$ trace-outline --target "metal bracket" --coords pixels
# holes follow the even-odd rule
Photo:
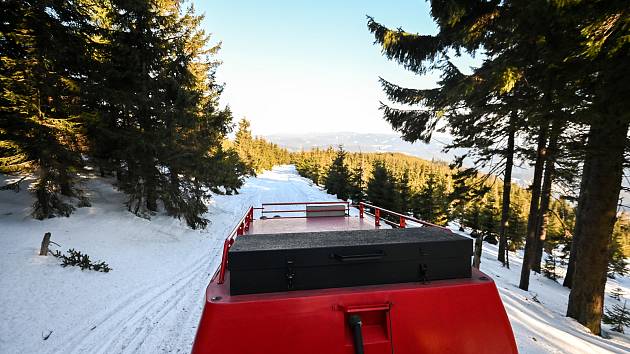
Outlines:
[[[428,269],[427,264],[423,263],[422,262],[419,266],[419,277],[420,281],[424,283],[427,282],[427,271]]]
[[[293,267],[294,262],[290,260],[289,259],[286,263],[287,266],[286,273],[287,290],[292,290],[294,286],[294,282],[295,274]]]

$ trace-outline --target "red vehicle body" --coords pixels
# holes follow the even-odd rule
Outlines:
[[[362,322],[363,349],[365,354],[458,353],[517,353],[513,332],[494,282],[486,275],[474,269],[471,278],[436,281],[282,292],[231,296],[229,292],[229,272],[227,268],[227,252],[237,236],[247,234],[342,230],[378,228],[382,220],[381,212],[400,217],[399,227],[416,225],[433,227],[437,226],[366,204],[360,204],[360,217],[350,217],[348,204],[320,202],[316,203],[296,203],[300,205],[338,205],[344,216],[308,217],[278,217],[254,220],[254,208],[250,208],[233,233],[225,241],[222,264],[207,288],[205,305],[193,347],[192,354],[252,354],[257,353],[290,354],[354,354],[353,333],[348,323],[349,316],[358,315]],[[283,205],[296,205],[292,203],[272,203],[260,208],[262,215],[271,214],[303,212],[308,210],[267,210]],[[365,206],[374,209],[373,219],[363,218]]]

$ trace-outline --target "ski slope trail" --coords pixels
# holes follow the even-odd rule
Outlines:
[[[112,182],[99,178],[85,179],[85,189],[89,192],[92,207],[78,209],[70,218],[58,218],[41,221],[34,220],[28,216],[32,199],[27,193],[0,192],[0,353],[152,353],[190,353],[204,301],[205,288],[219,265],[223,242],[249,207],[273,202],[332,201],[336,199],[308,180],[297,175],[294,166],[279,166],[256,177],[248,179],[238,195],[227,196],[217,195],[209,202],[208,227],[203,230],[191,230],[181,221],[162,215],[154,215],[149,221],[124,211],[125,196],[112,187]],[[511,254],[512,269],[503,268],[496,260],[496,246],[485,245],[481,269],[493,277],[505,304],[521,353],[630,353],[630,342],[627,336],[615,334],[611,340],[591,335],[574,321],[563,316],[569,291],[559,284],[534,274],[530,291],[526,293],[517,288],[521,254]],[[93,259],[107,261],[114,270],[107,274],[80,270],[74,267],[62,268],[55,258],[37,256],[43,232],[49,232],[61,251],[74,248],[86,253]],[[619,278],[609,282],[608,288],[620,287],[630,294],[630,278]]]
[[[204,233],[213,240],[211,248],[182,264],[182,271],[166,279],[162,283],[135,290],[112,308],[98,315],[98,320],[88,323],[70,334],[63,341],[63,345],[52,349],[49,353],[120,353],[189,352],[194,338],[195,331],[203,305],[205,287],[219,264],[223,241],[250,206],[268,202],[323,200],[336,200],[329,195],[315,188],[311,187],[312,183],[297,175],[292,166],[284,166],[262,174],[257,178],[250,178],[237,196],[217,196],[213,201],[209,217],[212,221]]]
[[[27,193],[0,193],[0,249],[7,250],[0,258],[0,315],[0,353],[186,353],[190,351],[203,305],[205,288],[219,264],[223,241],[250,206],[267,202],[325,200],[337,200],[297,174],[293,166],[280,166],[248,180],[236,196],[217,195],[209,202],[208,227],[203,230],[191,230],[181,221],[162,215],[153,216],[150,221],[132,215],[124,211],[124,195],[113,188],[110,181],[96,178],[85,181],[93,206],[80,209],[69,218],[59,218],[42,221],[32,220],[28,214],[32,201]],[[53,241],[59,244],[62,252],[72,247],[88,254],[93,260],[106,260],[114,270],[109,273],[83,272],[73,267],[61,268],[55,258],[36,256],[43,232],[51,232]]]

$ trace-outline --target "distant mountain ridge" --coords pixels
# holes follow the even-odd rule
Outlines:
[[[444,133],[435,133],[430,143],[426,144],[421,142],[411,143],[402,140],[399,135],[389,133],[365,133],[343,132],[335,132],[331,133],[293,134],[269,134],[262,137],[291,151],[309,150],[315,148],[327,148],[331,146],[335,147],[342,145],[345,150],[353,152],[375,152],[392,153],[397,152],[429,160],[438,160],[450,163],[455,157],[465,153],[466,149],[457,149],[447,152],[441,150],[452,141],[452,137]],[[515,167],[513,174],[513,182],[523,186],[527,186],[531,178],[531,167],[521,168]]]
[[[437,137],[430,144],[418,143],[411,143],[403,141],[397,134],[369,133],[337,132],[335,133],[291,134],[277,134],[264,136],[265,138],[291,151],[308,150],[316,147],[321,148],[326,148],[330,146],[334,146],[343,145],[344,149],[355,152],[398,152],[416,156],[425,159],[434,160],[452,161],[456,153],[445,153],[441,151],[444,146],[453,140],[449,136]]]

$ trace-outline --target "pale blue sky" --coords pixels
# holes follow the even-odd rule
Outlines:
[[[237,120],[244,116],[251,121],[254,134],[325,132],[343,131],[366,132],[392,132],[378,109],[379,100],[385,100],[377,81],[379,75],[394,82],[412,87],[431,87],[436,80],[436,76],[421,77],[402,69],[398,64],[389,61],[380,54],[380,48],[373,44],[373,37],[366,27],[366,15],[370,15],[378,21],[391,28],[401,27],[410,32],[434,33],[436,29],[429,16],[428,3],[420,0],[388,1],[290,1],[215,0],[211,1],[194,1],[197,12],[205,14],[204,27],[212,36],[213,42],[222,41],[222,49],[218,56],[223,62],[216,77],[227,84],[221,102],[230,106]]]

